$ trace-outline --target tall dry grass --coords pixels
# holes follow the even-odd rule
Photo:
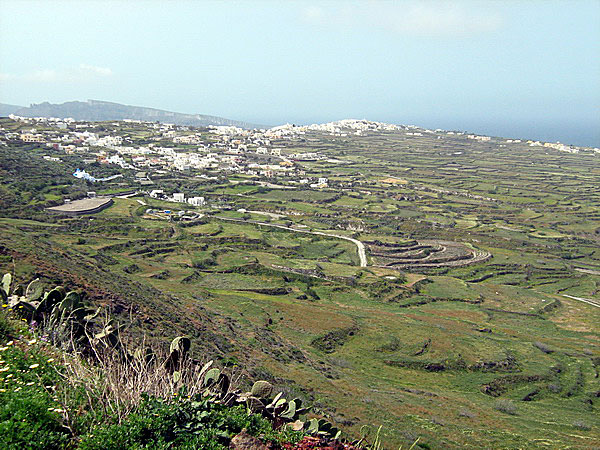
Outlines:
[[[192,397],[203,392],[203,382],[207,371],[211,368],[213,361],[197,361],[187,357],[178,362],[177,375],[167,368],[166,362],[170,353],[164,348],[150,348],[144,338],[140,345],[135,345],[135,349],[146,349],[150,351],[136,357],[134,352],[119,333],[118,344],[112,347],[94,340],[91,332],[86,331],[87,336],[86,345],[83,349],[71,331],[63,329],[59,332],[48,328],[46,323],[38,327],[37,334],[56,347],[62,349],[62,369],[58,371],[64,382],[64,387],[57,386],[52,394],[63,406],[66,426],[73,421],[68,416],[69,406],[78,403],[78,410],[94,411],[121,423],[140,403],[145,395],[168,399],[183,395]],[[233,374],[229,389],[233,390],[240,380],[240,374]],[[82,394],[85,399],[85,404],[81,405]]]

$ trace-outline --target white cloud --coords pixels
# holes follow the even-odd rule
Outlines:
[[[60,69],[40,69],[20,74],[0,73],[0,81],[4,82],[9,81],[24,81],[34,83],[59,83],[63,82],[76,83],[82,83],[89,82],[112,76],[114,72],[109,68],[96,66],[85,64],[81,64],[77,67],[71,67]]]
[[[113,73],[111,69],[109,68],[90,65],[84,64],[79,65],[79,70],[86,73],[95,74],[102,76],[111,76]]]
[[[484,9],[477,3],[462,1],[425,1],[383,2],[373,1],[368,3],[344,3],[336,4],[328,3],[323,6],[311,6],[304,9],[303,14],[304,20],[314,25],[340,27],[355,29],[381,30],[397,34],[424,36],[469,36],[484,33],[494,32],[502,26],[502,16],[491,8],[489,2]]]

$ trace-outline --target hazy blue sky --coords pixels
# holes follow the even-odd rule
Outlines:
[[[97,99],[178,111],[211,114],[263,124],[300,123],[358,118],[513,136],[534,137],[600,146],[600,1],[491,1],[299,2],[109,1],[0,1],[0,102],[19,104]]]

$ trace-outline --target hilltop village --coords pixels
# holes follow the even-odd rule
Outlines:
[[[169,199],[176,202],[186,202],[186,197],[181,193],[163,191],[158,180],[170,172],[178,172],[209,180],[216,180],[220,177],[230,178],[232,183],[255,183],[269,187],[293,189],[298,187],[311,189],[344,188],[361,184],[360,177],[349,182],[331,184],[331,180],[315,171],[315,164],[308,173],[305,164],[321,162],[342,165],[350,161],[329,157],[307,145],[313,135],[342,139],[354,136],[381,135],[392,132],[417,141],[424,136],[439,140],[449,138],[489,142],[494,138],[460,132],[424,129],[414,126],[401,126],[363,120],[343,120],[329,123],[300,126],[288,124],[267,129],[250,130],[229,126],[213,126],[201,129],[162,123],[133,120],[97,123],[54,118],[28,118],[11,115],[10,119],[18,126],[0,128],[0,144],[5,146],[15,141],[47,148],[46,161],[60,162],[63,155],[77,155],[82,163],[72,175],[94,183],[111,181],[128,173],[135,187],[156,198]],[[546,143],[513,139],[493,140],[501,146],[519,145],[538,146],[577,154],[580,148],[559,143]],[[118,174],[100,178],[94,174],[94,167],[98,165],[114,168]],[[187,197],[191,205],[202,206],[205,198],[192,195]],[[600,149],[588,149],[600,154]]]

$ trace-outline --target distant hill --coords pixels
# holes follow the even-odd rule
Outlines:
[[[0,116],[14,114],[25,117],[47,117],[72,118],[76,120],[97,121],[117,120],[130,119],[148,121],[155,121],[180,125],[199,126],[219,125],[236,126],[242,128],[257,128],[259,125],[208,115],[179,113],[144,107],[126,105],[110,102],[94,100],[88,100],[87,102],[73,101],[60,104],[54,104],[46,102],[25,107],[5,104],[0,104]]]
[[[13,114],[17,111],[23,108],[22,106],[7,104],[0,103],[0,117],[5,117],[11,114]]]

